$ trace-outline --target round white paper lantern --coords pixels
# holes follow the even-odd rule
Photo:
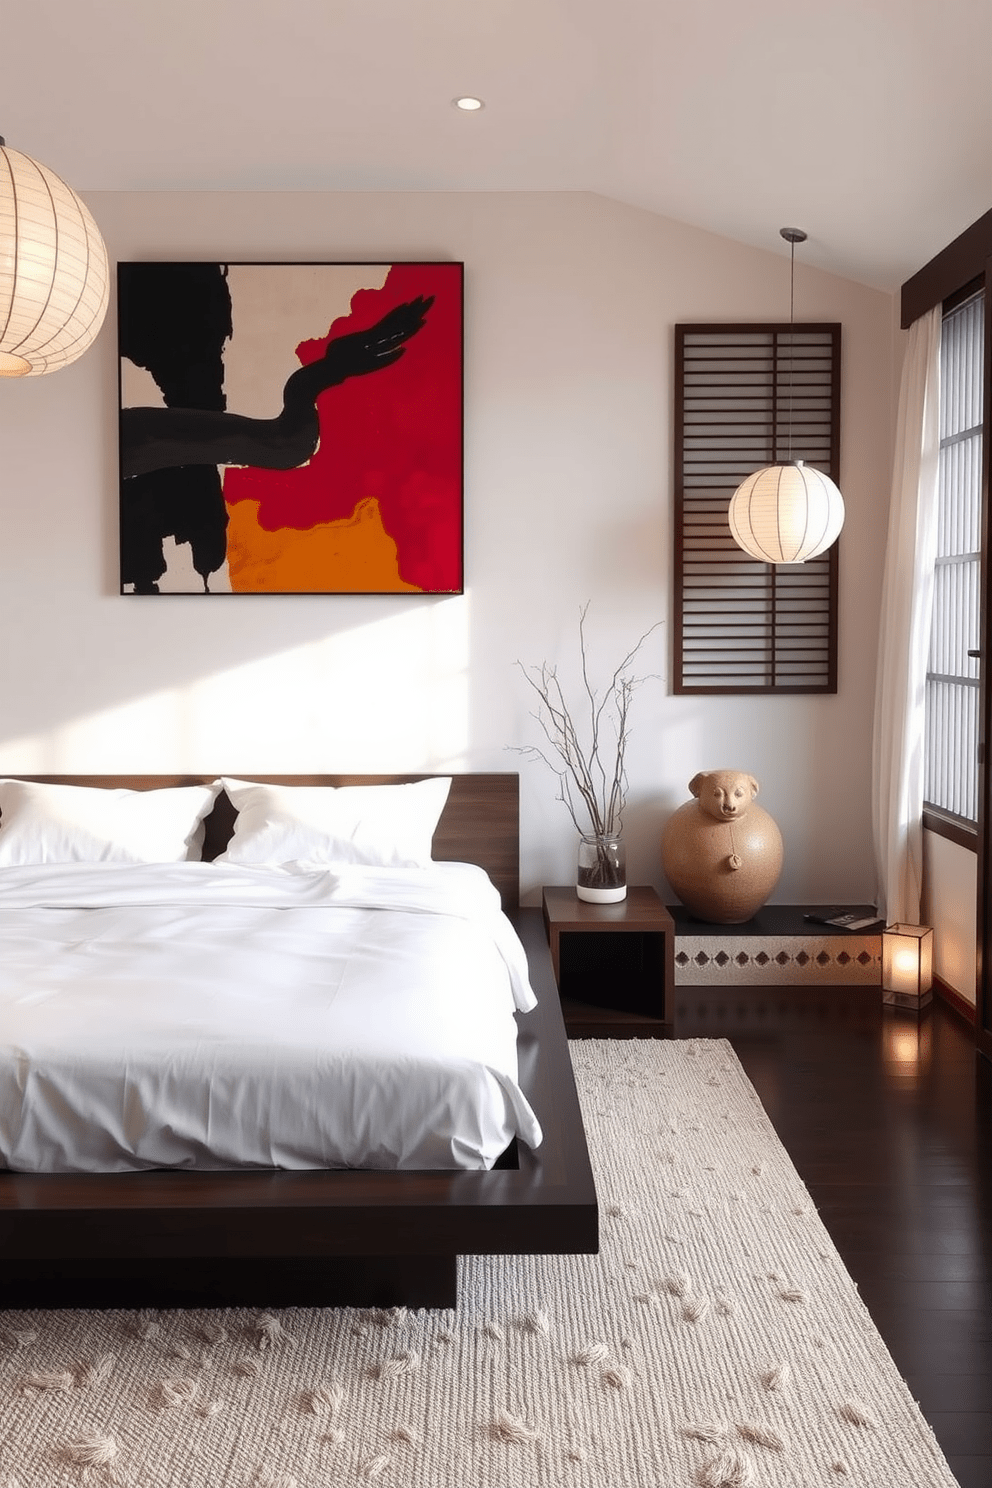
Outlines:
[[[0,138],[0,376],[38,376],[68,365],[87,350],[103,323],[109,299],[109,266],[103,238],[85,204],[59,177],[31,157],[5,146]]]
[[[837,539],[844,522],[844,503],[840,490],[830,478],[815,468],[808,467],[801,461],[762,468],[744,480],[731,499],[728,516],[733,538],[741,548],[759,561],[778,564],[803,562],[825,551]]]

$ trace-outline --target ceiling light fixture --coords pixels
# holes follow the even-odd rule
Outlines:
[[[0,376],[13,377],[41,375],[68,365],[88,349],[104,321],[109,295],[109,268],[105,245],[91,214],[76,193],[48,168],[23,153],[7,148],[0,136]]]
[[[835,542],[843,526],[845,511],[841,492],[829,476],[793,457],[794,280],[795,244],[806,240],[807,234],[799,228],[781,228],[780,235],[791,244],[788,410],[788,461],[763,468],[748,476],[731,497],[728,515],[732,536],[740,548],[759,561],[776,564],[801,563],[822,553]],[[777,438],[777,419],[772,442]]]
[[[461,96],[452,100],[453,106],[463,111],[470,112],[475,112],[481,110],[485,107],[483,100],[473,96]]]

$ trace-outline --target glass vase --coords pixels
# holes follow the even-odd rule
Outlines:
[[[625,899],[627,890],[625,845],[619,836],[584,834],[579,841],[576,891],[579,899],[593,903],[615,903]]]

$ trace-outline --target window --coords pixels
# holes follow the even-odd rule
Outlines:
[[[940,439],[937,550],[929,659],[926,685],[925,808],[957,823],[977,825],[979,672],[978,658],[968,654],[979,646],[984,300],[979,292],[944,313],[940,355]]]
[[[673,689],[677,693],[828,693],[837,691],[837,545],[807,563],[776,566],[755,561],[734,544],[727,518],[730,499],[743,478],[763,466],[801,458],[839,482],[840,328],[838,324],[779,324],[683,325],[676,326],[675,405],[675,516]]]

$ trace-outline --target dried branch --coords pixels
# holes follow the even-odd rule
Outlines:
[[[647,639],[662,622],[657,622],[644,632],[615,669],[603,694],[598,693],[590,677],[585,625],[589,604],[580,609],[579,638],[583,698],[581,715],[585,718],[586,740],[582,738],[576,717],[565,697],[556,667],[546,662],[528,667],[517,661],[518,668],[539,699],[539,709],[532,714],[547,741],[548,749],[535,745],[515,747],[515,752],[543,762],[558,779],[558,797],[567,809],[578,832],[604,836],[620,835],[627,795],[626,750],[630,734],[629,713],[634,690],[649,678],[631,676],[628,670]],[[607,734],[612,758],[606,760]]]

